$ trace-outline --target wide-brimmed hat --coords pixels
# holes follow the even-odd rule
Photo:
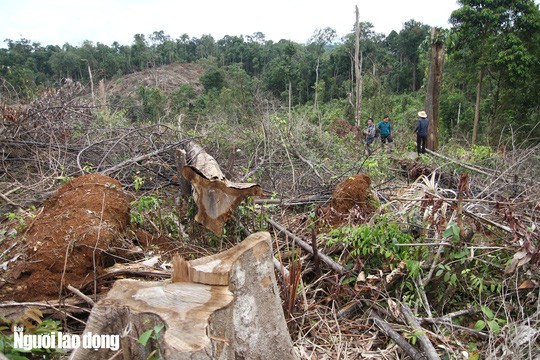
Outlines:
[[[418,116],[423,118],[427,118],[427,115],[425,111],[420,111],[419,113],[418,111]]]

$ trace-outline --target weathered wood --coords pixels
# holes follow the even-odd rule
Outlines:
[[[121,335],[120,350],[124,359],[140,360],[145,359],[155,350],[162,359],[296,359],[279,298],[272,260],[271,238],[269,233],[264,232],[251,235],[238,245],[222,253],[188,262],[189,281],[176,282],[166,281],[146,282],[126,279],[117,281],[106,297],[93,308],[85,333]],[[116,353],[108,348],[98,350],[79,348],[70,356],[71,360],[94,359],[108,359]],[[144,346],[136,340],[145,332],[159,325],[166,325],[156,338],[151,338]]]
[[[273,261],[274,267],[281,275],[283,279],[283,280],[287,281],[290,277],[290,273],[288,269],[284,266],[274,257],[273,256]]]
[[[95,304],[94,300],[93,300],[89,297],[85,295],[77,289],[70,285],[68,285],[67,288],[70,291],[74,294],[76,295],[86,302],[91,306],[94,306]]]
[[[407,303],[402,303],[402,312],[404,316],[414,331],[415,336],[418,338],[419,342],[423,349],[428,359],[433,360],[439,360],[440,358],[435,349],[433,345],[427,336],[426,337],[425,331],[421,326],[419,322],[414,315],[411,310]]]
[[[429,149],[425,150],[430,154],[443,159],[454,163],[460,166],[475,172],[485,175],[489,177],[493,177],[497,175],[494,173],[489,173],[483,170],[477,168],[473,166],[456,160],[443,155]]]
[[[190,182],[186,180],[182,174],[183,167],[187,165],[186,154],[185,150],[177,148],[175,154],[176,154],[176,158],[177,176],[180,189],[180,196],[184,202],[188,201],[188,200],[191,195],[191,187]]]
[[[216,160],[211,156],[201,147],[193,141],[189,141],[185,146],[187,165],[183,167],[181,172],[183,177],[190,182],[194,190],[193,197],[197,205],[198,211],[194,219],[216,234],[221,235],[224,223],[231,218],[234,210],[243,200],[250,196],[262,196],[262,190],[258,184],[250,183],[237,183],[228,181],[222,172]]]
[[[369,315],[370,319],[388,336],[400,347],[406,352],[408,356],[415,360],[423,360],[427,358],[415,348],[395,330],[372,310],[370,310]]]
[[[178,146],[178,143],[174,143],[166,146],[162,148],[143,155],[128,159],[122,162],[107,169],[100,171],[100,173],[104,175],[108,175],[112,174],[117,171],[121,170],[123,167],[146,160],[157,155],[161,153],[169,150]],[[80,158],[79,154],[77,160],[79,164]],[[82,170],[80,163],[78,167]]]
[[[430,124],[428,128],[428,132],[427,147],[435,152],[438,148],[438,126],[440,102],[440,94],[443,75],[444,52],[444,43],[442,39],[440,28],[432,27],[431,30],[431,52],[428,79],[426,90],[426,96],[424,104],[424,108],[427,113],[430,120]]]
[[[359,11],[358,6],[355,6],[355,51],[354,55],[355,91],[355,125],[360,128],[361,124],[361,120],[362,98],[362,90],[361,59],[359,55],[360,51],[360,30]]]
[[[268,223],[278,230],[284,233],[292,239],[304,250],[313,255],[313,248],[306,242],[298,237],[288,230],[283,226],[269,218]],[[347,273],[346,269],[342,266],[334,261],[324,253],[319,252],[318,255],[320,259],[333,269],[340,274]]]

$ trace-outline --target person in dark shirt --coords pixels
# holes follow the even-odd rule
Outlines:
[[[425,150],[427,139],[428,134],[429,120],[427,119],[427,115],[425,111],[421,111],[417,113],[419,117],[415,131],[414,131],[417,135],[417,150],[418,154],[425,154],[426,148]]]

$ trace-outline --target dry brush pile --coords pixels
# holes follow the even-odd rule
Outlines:
[[[386,155],[379,152],[366,160],[361,143],[351,134],[324,132],[299,113],[290,119],[276,103],[261,100],[253,104],[257,118],[246,124],[215,115],[204,119],[192,118],[181,124],[131,124],[120,115],[84,101],[81,85],[68,81],[59,91],[51,91],[27,106],[4,106],[0,126],[2,153],[0,179],[1,213],[7,213],[41,204],[62,182],[86,173],[98,172],[116,178],[135,201],[157,199],[159,206],[135,221],[150,231],[197,244],[228,246],[244,237],[244,232],[270,228],[275,229],[275,246],[285,311],[298,354],[305,359],[402,358],[432,357],[471,358],[482,352],[493,358],[525,357],[538,352],[539,229],[538,231],[540,146],[533,146],[493,157],[494,161],[483,167],[439,157],[437,161],[407,164],[404,171]],[[230,180],[260,183],[265,193],[266,203],[243,205],[233,218],[224,237],[217,239],[198,229],[186,232],[190,212],[180,212],[174,203],[178,191],[174,149],[191,138],[200,142],[216,159]],[[342,189],[346,197],[336,197],[335,189]],[[299,250],[295,237],[307,243]],[[132,214],[142,202],[132,202]],[[282,227],[268,226],[267,219]],[[353,197],[350,206],[340,207]]]

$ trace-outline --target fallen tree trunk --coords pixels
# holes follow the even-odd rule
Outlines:
[[[263,232],[251,235],[238,245],[220,254],[186,262],[183,269],[174,268],[173,279],[178,277],[179,272],[190,281],[176,282],[165,281],[148,282],[125,279],[117,281],[107,296],[94,307],[84,334],[114,334],[120,336],[120,350],[124,359],[140,360],[147,359],[152,353],[164,359],[296,359],[284,317],[274,275],[270,233]],[[70,360],[99,359],[108,359],[116,354],[113,350],[100,348],[96,350],[79,347],[71,356]],[[149,330],[155,331],[144,343],[139,340]],[[157,331],[164,324],[163,331]]]
[[[231,218],[234,210],[243,200],[250,196],[262,196],[262,190],[258,184],[250,183],[237,183],[228,181],[222,172],[216,160],[211,156],[201,147],[192,141],[185,144],[186,160],[187,164],[181,169],[181,174],[186,180],[190,182],[194,190],[193,197],[198,209],[195,220],[216,234],[221,235],[224,223]]]

